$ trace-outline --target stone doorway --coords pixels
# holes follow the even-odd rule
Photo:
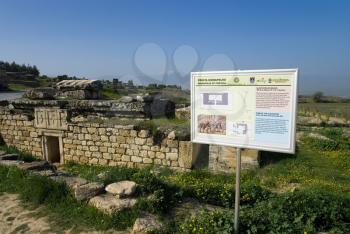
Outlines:
[[[59,138],[54,136],[46,136],[46,140],[47,160],[52,163],[60,163],[60,155],[59,142]]]
[[[43,130],[41,134],[42,136],[42,147],[43,151],[44,159],[52,163],[64,163],[63,152],[62,136],[62,132],[58,131],[48,130],[44,131]]]

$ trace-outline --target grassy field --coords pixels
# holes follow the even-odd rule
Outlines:
[[[301,103],[298,105],[299,111],[304,112],[310,112],[318,114],[320,114],[333,117],[340,117],[348,119],[350,119],[350,103]]]
[[[50,80],[46,78],[38,77],[33,79],[28,79],[14,78],[10,79],[10,81],[8,85],[10,90],[13,91],[25,91],[33,88],[42,87],[46,87],[50,84]]]
[[[34,177],[20,171],[6,167],[0,167],[0,192],[8,192],[19,193],[24,203],[34,206],[41,204],[48,208],[46,214],[55,225],[60,225],[63,231],[72,228],[76,231],[86,228],[100,230],[115,229],[122,230],[132,226],[134,221],[141,211],[145,211],[156,214],[167,225],[164,229],[156,233],[206,233],[233,233],[234,174],[212,174],[205,170],[194,170],[190,172],[175,172],[168,169],[152,168],[139,169],[81,165],[69,163],[65,165],[65,170],[93,181],[102,182],[106,184],[126,179],[136,181],[140,186],[138,204],[132,209],[122,211],[111,216],[105,215],[82,202],[76,202],[67,191],[65,187],[41,177]],[[298,129],[304,133],[295,155],[289,155],[273,153],[263,153],[262,157],[263,163],[261,168],[242,172],[241,199],[241,233],[350,233],[350,141],[349,137],[350,129],[330,127],[326,128],[314,128],[304,127]],[[188,216],[190,210],[186,211],[181,215],[169,216],[176,207],[180,206],[188,198],[196,200],[203,204],[214,206],[214,210],[200,209],[195,217]],[[33,160],[29,155],[22,155],[23,160]],[[162,120],[158,120],[157,124],[161,124]]]
[[[102,91],[102,97],[106,99],[110,99],[115,100],[121,98],[122,95],[119,94],[112,89],[110,88],[103,88]]]

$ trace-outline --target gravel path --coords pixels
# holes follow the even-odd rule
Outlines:
[[[17,194],[11,194],[5,193],[0,195],[0,234],[13,234],[22,233],[31,234],[46,233],[44,234],[53,233],[77,233],[77,230],[67,230],[63,231],[62,228],[53,226],[46,217],[38,217],[38,213],[40,212],[42,208],[30,209],[25,208],[22,206]],[[92,231],[85,231],[80,233],[83,233],[95,234],[104,233],[127,234],[131,232],[129,231],[120,232],[116,231],[111,230],[102,232]]]

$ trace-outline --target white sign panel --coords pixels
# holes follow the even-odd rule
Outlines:
[[[193,142],[209,144],[216,144],[237,147],[291,153],[295,153],[295,132],[297,100],[297,69],[284,69],[282,70],[257,70],[214,72],[197,72],[191,73],[191,137]]]

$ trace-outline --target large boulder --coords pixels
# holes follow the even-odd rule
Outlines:
[[[137,186],[137,185],[135,182],[131,181],[121,181],[119,182],[118,182],[107,185],[105,189],[108,193],[119,196],[120,197],[131,196],[135,193]]]
[[[90,199],[89,204],[95,207],[103,212],[107,214],[112,214],[112,213],[120,211],[127,208],[131,208],[135,205],[137,200],[136,199],[128,198],[121,199],[116,197],[111,194],[103,194],[94,197]]]
[[[162,223],[158,220],[156,216],[148,213],[142,213],[140,217],[136,219],[135,224],[134,222],[132,234],[145,234],[151,231],[158,230],[156,229],[160,229],[163,227]]]
[[[45,99],[47,100],[54,99],[55,93],[56,95],[56,91],[54,88],[46,87],[44,88],[35,88],[30,90],[23,95],[23,97],[30,99],[36,100]]]

